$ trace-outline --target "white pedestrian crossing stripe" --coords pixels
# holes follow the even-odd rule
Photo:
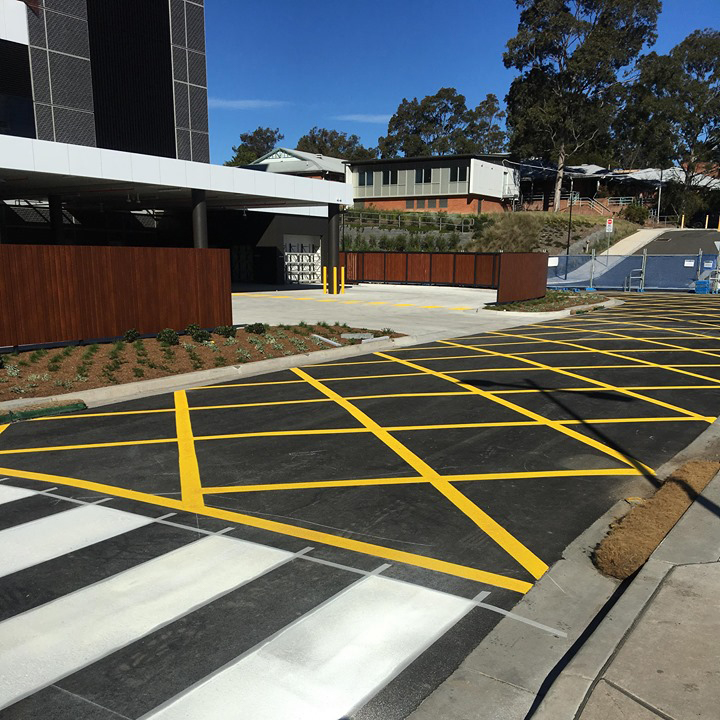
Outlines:
[[[38,494],[34,491],[0,484],[0,504],[11,502],[29,497]]]
[[[183,636],[182,619],[226,595],[229,603],[245,602],[227,594],[236,591],[247,597],[247,624],[264,611],[262,590],[245,585],[266,575],[267,587],[282,593],[285,586],[276,582],[280,568],[312,548],[294,553],[220,534],[208,535],[151,558],[139,551],[154,537],[164,537],[171,549],[180,540],[166,535],[196,531],[180,524],[158,524],[154,518],[97,504],[85,504],[0,530],[0,579],[8,584],[7,598],[19,591],[34,599],[33,568],[43,563],[36,604],[0,622],[0,711],[16,704],[23,718],[47,701],[48,685],[82,681],[126,648],[159,630]],[[239,716],[262,720],[338,720],[360,707],[477,605],[475,601],[378,575],[385,566],[353,583],[357,570],[308,556],[297,562],[317,561],[334,567],[336,587],[325,595],[322,588],[314,588],[316,600],[304,606],[298,618],[289,611],[257,646],[258,637],[217,664],[206,667],[198,656],[193,676],[168,693],[147,696],[142,711],[148,720],[230,720]],[[138,559],[136,564],[87,586],[76,576],[67,595],[53,594],[55,563],[71,576],[77,563],[72,553],[84,549],[81,567],[105,541],[112,543],[98,554],[109,558],[122,547],[125,558]],[[41,493],[0,484],[0,503],[18,502]],[[77,705],[59,708],[54,720],[73,720]],[[74,702],[87,702],[98,708],[91,699],[71,693]],[[227,632],[243,633],[238,624]],[[304,583],[305,571],[294,575]],[[336,581],[345,576],[351,584]],[[292,607],[292,591],[286,600]]]
[[[385,684],[475,606],[472,601],[390,579],[371,576],[359,581],[330,601],[290,626],[271,640],[162,708],[145,716],[143,720],[181,720],[208,718],[215,720],[233,720],[241,716],[258,720],[332,720],[344,717],[377,689]]]
[[[257,577],[293,557],[291,553],[230,538],[211,536],[195,542],[98,583],[0,623],[0,709],[112,652],[223,594]]]
[[[150,518],[97,505],[85,505],[0,531],[0,577],[7,575],[74,551],[81,548],[142,527],[154,521]]]

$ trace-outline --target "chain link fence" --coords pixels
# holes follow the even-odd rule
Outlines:
[[[717,256],[699,253],[695,255],[633,255],[629,256],[600,254],[584,255],[565,255],[550,257],[548,265],[548,288],[591,288],[602,290],[694,290],[698,281],[713,281],[710,286],[717,291]]]

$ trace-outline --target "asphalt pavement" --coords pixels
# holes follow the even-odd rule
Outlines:
[[[655,470],[715,421],[720,403],[720,302],[716,296],[637,295],[614,309],[325,363],[0,428],[0,687],[0,718],[51,717],[55,720],[226,717],[385,720],[406,718],[513,609],[576,537],[622,498],[652,490]],[[513,619],[529,633],[564,634],[561,628]]]

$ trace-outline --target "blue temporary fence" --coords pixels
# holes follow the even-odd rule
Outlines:
[[[595,255],[565,255],[550,257],[548,271],[548,287],[560,289],[591,288],[602,290],[695,290],[696,282],[701,281],[698,292],[711,292],[710,276],[717,267],[717,255],[634,255],[628,256],[599,254]]]

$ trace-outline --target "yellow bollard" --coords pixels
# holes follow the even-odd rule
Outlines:
[[[324,265],[323,268],[322,278],[323,288],[323,294],[327,294],[328,291],[327,286],[327,269]]]
[[[720,232],[720,218],[719,216],[718,222],[718,226],[717,231]]]
[[[341,294],[345,294],[345,266],[341,266]]]
[[[681,222],[680,229],[684,229],[685,215],[683,214],[681,218]]]
[[[333,295],[338,294],[337,287],[338,289],[337,282],[337,268],[335,265],[333,268],[333,286],[332,293]]]
[[[709,215],[706,215],[705,229],[707,230],[708,229],[709,219]]]

